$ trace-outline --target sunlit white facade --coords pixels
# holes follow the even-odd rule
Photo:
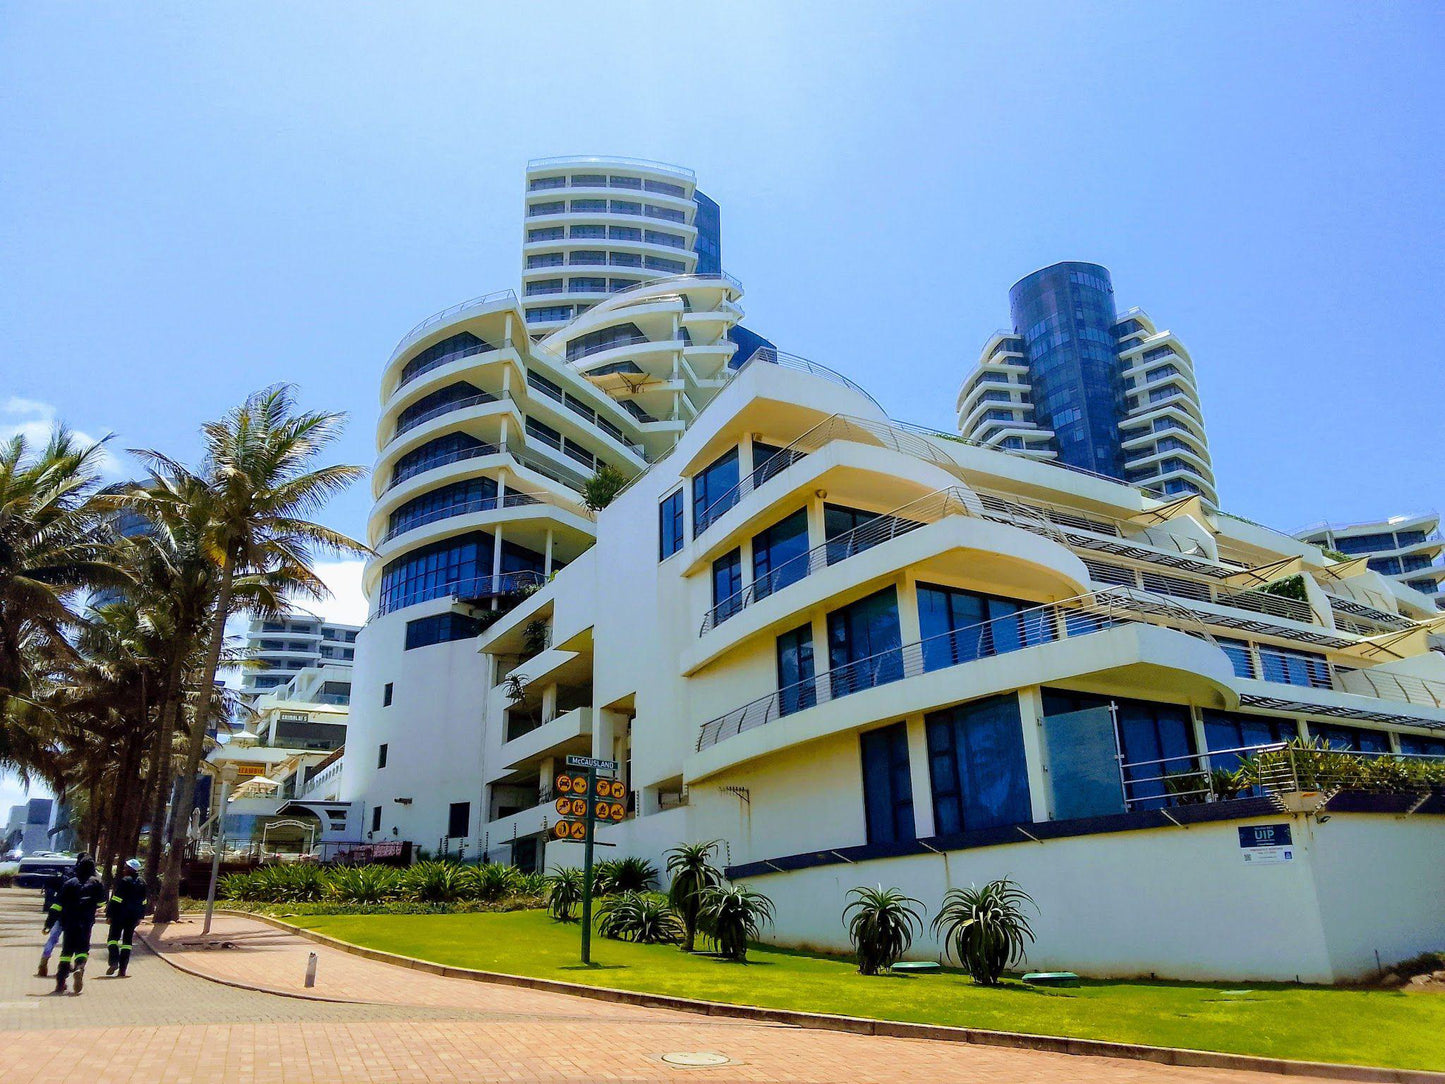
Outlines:
[[[1445,579],[1445,564],[1440,561],[1445,548],[1440,529],[1440,516],[1434,512],[1349,524],[1322,523],[1298,532],[1297,536],[1306,541],[1354,558],[1366,557],[1368,567],[1390,580],[1429,596],[1437,608],[1445,611],[1445,594],[1440,586]]]

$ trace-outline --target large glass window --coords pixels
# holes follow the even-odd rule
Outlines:
[[[714,519],[738,501],[739,467],[738,450],[734,447],[693,477],[693,531],[695,537]]]
[[[478,455],[488,454],[496,451],[495,447],[465,433],[455,432],[432,440],[398,458],[393,469],[391,485],[395,485],[411,477],[437,466]]]
[[[568,360],[573,361],[614,347],[645,342],[647,338],[637,326],[631,323],[617,325],[576,337],[567,343],[566,354]]]
[[[880,729],[866,732],[860,736],[863,775],[865,812],[868,844],[890,844],[916,839],[906,725],[898,723]]]
[[[470,803],[466,802],[450,803],[449,809],[447,837],[452,838],[464,837],[468,835],[470,819]]]
[[[751,446],[753,467],[752,480],[754,486],[760,485],[792,464],[802,457],[804,453],[759,441],[754,439]]]
[[[681,549],[684,543],[683,490],[679,489],[663,499],[659,506],[659,560],[666,559]]]
[[[436,543],[411,552],[388,563],[383,570],[379,604],[382,613],[431,599],[448,596],[491,574],[493,539],[489,533],[477,532]]]
[[[779,691],[779,712],[784,715],[814,706],[816,699],[812,628],[809,623],[778,636],[776,643],[777,675]]]
[[[1402,733],[1398,735],[1399,749],[1402,754],[1418,756],[1440,757],[1445,758],[1445,738],[1434,738]]]
[[[1351,726],[1318,724],[1311,722],[1309,726],[1310,735],[1337,750],[1370,753],[1386,753],[1391,752],[1387,733]]]
[[[741,609],[741,600],[738,596],[742,588],[742,576],[740,550],[735,549],[714,560],[712,567],[713,599],[714,606],[713,615],[715,623],[719,623],[731,617]]]
[[[807,573],[808,538],[806,508],[801,508],[772,526],[754,536],[752,546],[754,599],[764,599],[772,592],[803,578]]]
[[[1211,768],[1233,771],[1239,766],[1245,754],[1225,752],[1221,754],[1215,750],[1237,750],[1292,741],[1298,737],[1298,729],[1294,720],[1207,710],[1202,715]]]
[[[919,613],[925,671],[1049,642],[1056,637],[1049,610],[1037,609],[1034,604],[941,586],[920,584],[918,588]]]
[[[832,564],[869,548],[898,532],[893,517],[882,516],[878,513],[834,504],[824,504],[824,522],[827,563]],[[865,532],[857,529],[873,523],[873,528]]]
[[[496,504],[497,484],[492,478],[482,477],[453,483],[424,494],[407,502],[394,511],[389,518],[389,534],[394,535],[417,526],[457,515],[494,509]]]
[[[440,643],[475,637],[480,633],[480,625],[476,620],[465,615],[449,612],[406,622],[404,651]]]
[[[936,833],[944,835],[1027,822],[1032,819],[1028,779],[1017,696],[1012,694],[961,705],[926,716]]]
[[[1258,654],[1264,681],[1326,689],[1333,688],[1326,658],[1322,655],[1293,649],[1259,646]]]
[[[898,617],[896,590],[892,586],[828,614],[830,678],[832,695],[837,697],[901,679],[903,675],[900,627]]]
[[[491,346],[472,333],[463,331],[431,346],[420,352],[403,366],[400,385],[404,385],[417,376],[454,360],[491,350]]]
[[[1216,637],[1216,642],[1229,659],[1236,676],[1247,678],[1256,678],[1253,659],[1249,644],[1243,641],[1221,637]]]
[[[1166,777],[1171,774],[1196,772],[1199,768],[1190,711],[1182,706],[1106,697],[1047,688],[1042,691],[1045,717],[1100,707],[1111,707],[1115,722],[1116,735],[1124,763],[1125,793],[1132,808],[1157,808],[1169,803]]]
[[[459,381],[431,393],[416,401],[398,414],[395,431],[398,436],[442,413],[465,406],[483,402],[495,401],[495,397],[464,381]]]

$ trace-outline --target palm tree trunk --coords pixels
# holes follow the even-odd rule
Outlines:
[[[100,867],[105,876],[113,878],[119,864],[127,855],[128,843],[132,830],[132,822],[139,805],[139,792],[143,789],[138,773],[147,731],[138,725],[127,729],[120,764],[116,774],[115,793],[110,814],[105,861]]]
[[[195,781],[204,748],[204,741],[215,676],[218,668],[232,596],[233,578],[233,555],[228,549],[222,562],[220,583],[210,630],[210,640],[190,724],[190,734],[177,805],[172,815],[171,844],[154,916],[156,922],[173,922],[179,915],[179,890],[185,846],[188,840],[190,808],[194,801]]]
[[[180,702],[180,675],[182,668],[183,651],[178,643],[169,667],[152,759],[152,782],[154,789],[150,804],[150,837],[144,874],[147,885],[154,886],[158,875],[166,837],[165,823],[167,803],[172,790],[172,756],[177,714]]]

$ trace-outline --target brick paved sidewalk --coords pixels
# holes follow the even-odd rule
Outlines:
[[[756,1024],[443,977],[357,957],[245,919],[219,917],[212,933],[236,947],[207,950],[186,945],[199,939],[199,923],[180,923],[158,932],[162,951],[204,975],[301,992],[307,955],[314,950],[319,958],[317,993],[350,1003],[315,1002],[228,987],[180,972],[148,953],[138,953],[128,980],[91,980],[83,997],[46,998],[49,982],[30,978],[41,941],[34,894],[0,891],[0,1082],[11,1084],[396,1084],[494,1081],[551,1083],[564,1081],[673,1082],[694,1074],[709,1084],[764,1081],[863,1084],[901,1080],[945,1084],[1029,1081],[1044,1084],[1132,1084],[1136,1082],[1278,1084],[1279,1077],[948,1043],[864,1036]],[[730,1060],[716,1069],[678,1069],[660,1060],[669,1052],[716,1052]]]

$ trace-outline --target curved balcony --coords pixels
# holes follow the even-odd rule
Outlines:
[[[426,598],[411,599],[392,603],[378,603],[374,616],[378,617],[410,606],[440,599],[449,599],[467,604],[501,598],[523,595],[532,589],[539,588],[545,583],[545,578],[541,572],[525,570],[505,573],[494,576],[473,577],[445,585]]]
[[[409,532],[431,524],[455,517],[496,510],[500,508],[511,508],[544,503],[541,499],[528,493],[508,491],[500,500],[495,497],[478,499],[459,503],[409,518],[388,529],[379,541],[381,546]]]
[[[404,421],[398,420],[393,435],[387,442],[388,447],[398,441],[401,437],[422,425],[444,415],[482,405],[513,400],[509,392],[499,396],[486,392],[480,392],[474,395],[464,397],[443,403],[408,418]]]
[[[458,322],[485,310],[518,305],[515,291],[508,289],[495,291],[458,303],[431,315],[414,326],[399,340],[385,368],[389,368],[401,354],[430,330],[445,323]]]
[[[1232,670],[1223,652],[1202,629],[1189,633],[1145,624],[1102,599],[1082,597],[1044,605],[878,653],[757,698],[701,725],[686,775],[691,781],[781,749],[969,699],[1043,683],[1082,690],[1158,698],[1166,689],[1168,698],[1228,708],[1238,705]],[[960,682],[959,667],[969,667],[967,682]]]

